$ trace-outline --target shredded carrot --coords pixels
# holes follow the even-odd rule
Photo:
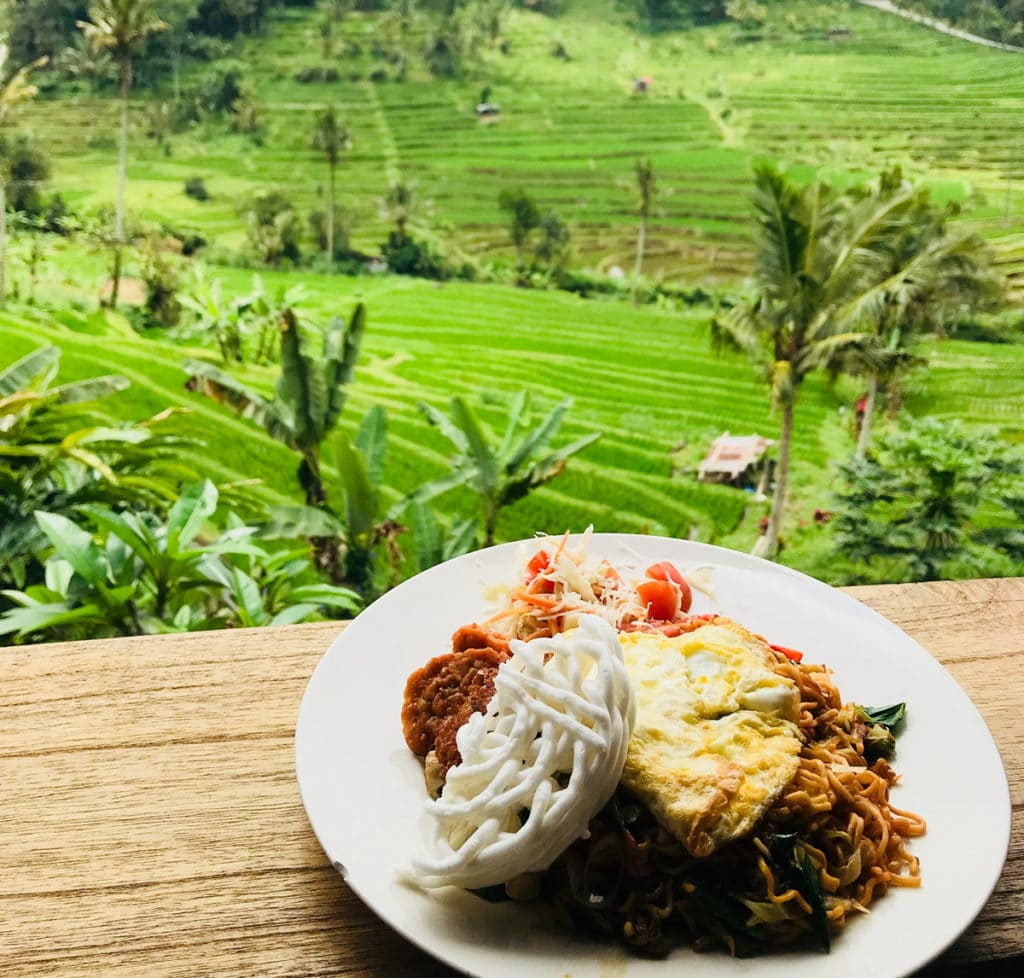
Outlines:
[[[531,605],[547,610],[552,611],[564,605],[564,600],[560,597],[556,597],[541,593],[533,593],[521,590],[513,591],[511,595],[513,600],[519,600]]]

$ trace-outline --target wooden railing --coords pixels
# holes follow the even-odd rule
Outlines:
[[[19,976],[297,975],[450,976],[456,973],[431,960],[374,917],[328,864],[305,818],[294,776],[293,737],[301,695],[320,656],[342,626],[323,624],[0,649],[0,975]],[[1024,721],[1024,579],[851,588],[848,592],[901,626],[940,660],[978,707],[999,746],[1009,778],[1014,818],[1008,863],[993,895],[973,925],[927,972],[969,965],[977,975],[1024,954]]]

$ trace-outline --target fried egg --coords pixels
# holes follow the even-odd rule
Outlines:
[[[661,825],[682,842],[693,856],[707,856],[732,840],[748,834],[796,773],[801,741],[796,723],[799,713],[799,694],[795,683],[774,671],[774,657],[766,643],[733,621],[721,617],[689,633],[669,638],[657,632],[636,632],[620,634],[626,666],[636,693],[637,715],[622,776],[622,784],[648,806]]]

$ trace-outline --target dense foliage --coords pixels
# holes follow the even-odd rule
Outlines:
[[[88,20],[90,0],[0,0],[0,20],[7,24],[12,61],[18,64],[29,62],[41,56],[54,57],[66,48],[76,46],[77,22]],[[178,41],[194,45],[200,53],[203,45],[197,40],[206,37],[230,38],[239,33],[252,33],[260,27],[267,11],[274,3],[270,0],[160,0],[158,14],[172,26]],[[153,56],[162,57],[174,38],[155,38],[151,41]],[[280,6],[285,0],[277,0]]]
[[[908,422],[879,441],[878,450],[866,459],[840,465],[841,485],[836,494],[835,525],[837,543],[867,581],[925,580],[1005,573],[1020,556],[1022,539],[1020,514],[1024,508],[1024,454],[1011,451],[991,433],[969,431],[960,423],[931,418]],[[987,510],[991,511],[987,529],[979,527],[979,518]],[[1001,510],[1004,518],[990,518]]]
[[[905,5],[954,25],[990,39],[1019,46],[1024,45],[1024,0],[936,0],[913,0]]]
[[[0,82],[10,84],[18,64],[90,107],[88,132],[60,98],[19,99],[16,123],[46,135],[56,179],[67,190],[69,156],[110,173],[118,131],[112,98],[118,77],[125,120],[131,79],[131,139],[122,142],[117,211],[102,182],[75,188],[77,241],[26,232],[49,220],[38,188],[50,164],[28,137],[6,128],[0,138],[16,215],[8,234],[11,293],[30,300],[0,322],[18,344],[33,331],[75,349],[78,333],[104,336],[77,366],[76,378],[94,373],[88,357],[135,357],[133,384],[149,411],[190,400],[197,425],[223,426],[211,448],[194,450],[196,468],[216,481],[261,474],[275,503],[230,519],[225,493],[204,534],[253,528],[249,542],[300,538],[314,570],[370,599],[412,570],[508,533],[598,523],[750,546],[765,504],[736,490],[699,484],[691,473],[722,424],[775,435],[767,404],[737,359],[725,371],[704,361],[707,319],[758,360],[783,415],[780,461],[799,445],[792,506],[785,506],[788,469],[779,465],[775,509],[789,556],[810,515],[807,471],[852,449],[854,393],[868,385],[859,449],[868,452],[873,401],[895,413],[930,339],[959,322],[981,331],[974,309],[1002,301],[985,244],[957,227],[1006,238],[1017,195],[1008,175],[996,206],[978,197],[940,206],[895,170],[865,182],[884,155],[914,171],[941,158],[954,176],[964,154],[943,141],[965,118],[955,104],[934,115],[934,44],[969,48],[958,66],[998,55],[858,6],[654,1],[611,4],[599,31],[574,4],[564,22],[541,20],[559,5],[499,0],[290,0],[301,12],[254,0],[93,0],[61,24],[84,20],[49,70],[25,63],[29,47],[17,49]],[[79,437],[82,428],[139,429],[84,416],[63,429],[46,398],[34,409],[51,430],[2,421],[22,498],[7,524],[20,537],[8,602],[72,603],[90,590],[46,532],[86,533],[102,551],[129,533],[117,520],[166,534],[170,508],[202,482],[181,472],[150,500],[127,492],[129,465],[160,456],[160,439]],[[862,100],[917,112],[905,155],[857,116],[847,81],[870,76],[880,22],[889,22],[924,86],[909,110],[897,72]],[[332,410],[333,394],[350,380],[358,344],[343,353],[351,321],[322,329],[342,296],[395,302],[351,397],[363,420]],[[1008,561],[1020,552],[1022,500],[1005,496],[979,507],[977,545],[999,538]],[[853,112],[836,121],[864,151],[826,164],[798,148],[823,143],[819,109],[794,115],[791,104],[837,105]],[[523,293],[473,293],[452,279],[465,277],[535,288],[556,286],[614,301],[584,304],[562,294],[542,309]],[[70,5],[0,0],[18,32]],[[750,159],[783,156],[801,161],[789,170],[759,169],[754,233],[746,206]],[[89,498],[49,484],[83,464],[70,447],[93,453]],[[600,429],[604,435],[552,493],[525,499]],[[592,99],[594,56],[636,49]],[[115,306],[122,250],[129,283],[121,315],[86,313],[98,292]],[[585,413],[561,449],[550,447],[570,392]],[[282,609],[236,600],[230,624],[268,622]],[[118,42],[107,12],[131,8],[150,24]],[[107,250],[111,264],[79,274],[85,238]],[[835,55],[836,79],[801,71],[824,49]],[[938,200],[961,201],[961,184],[924,177]],[[189,393],[182,390],[181,343],[207,347],[190,365]],[[994,151],[976,185],[991,192],[1003,158]],[[380,278],[386,271],[445,280],[435,288]],[[303,269],[315,306],[285,292]],[[278,551],[265,550],[244,573],[256,582]],[[241,422],[200,402],[196,390],[240,411]],[[205,234],[210,281],[189,257]],[[230,264],[269,266],[268,288]],[[840,379],[836,394],[811,375],[821,366]],[[617,305],[624,298],[663,307],[665,316]],[[177,610],[180,627],[205,627],[206,617]],[[755,294],[735,293],[754,258]],[[1014,413],[981,406],[1014,434]],[[992,88],[987,105],[1014,97],[1012,88]],[[525,385],[544,407],[531,422]],[[357,283],[308,272],[359,273]],[[821,553],[832,543],[832,526],[817,535]],[[809,410],[791,418],[798,388]],[[730,62],[729,45],[749,49]]]
[[[21,640],[41,633],[49,640],[209,629],[221,627],[292,624],[331,608],[351,614],[359,608],[359,596],[350,590],[321,583],[305,548],[270,550],[258,543],[256,527],[247,526],[233,512],[217,520],[218,491],[209,481],[186,487],[163,519],[148,511],[119,513],[99,505],[78,506],[78,521],[51,512],[37,511],[34,518],[52,548],[42,583],[3,593],[13,607],[0,616],[0,636],[12,635]]]
[[[172,411],[133,425],[115,425],[102,411],[98,402],[129,387],[128,379],[114,374],[56,386],[61,351],[53,346],[43,346],[0,371],[0,587],[21,586],[41,579],[40,554],[44,549],[43,533],[32,514],[41,509],[56,515],[69,514],[84,504],[100,504],[117,507],[144,506],[158,511],[174,498],[177,484],[182,478],[195,478],[195,472],[176,460],[185,441],[167,425]]]

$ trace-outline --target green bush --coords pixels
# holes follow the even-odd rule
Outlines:
[[[145,506],[158,510],[174,497],[178,481],[184,478],[195,478],[195,473],[178,462],[183,439],[166,430],[167,415],[133,425],[115,425],[95,405],[129,386],[126,378],[115,376],[96,377],[54,387],[61,352],[51,345],[37,349],[0,372],[0,587],[21,587],[41,579],[42,569],[39,556],[45,541],[33,514],[39,508],[58,515],[69,514],[83,504],[98,503],[114,507]]]
[[[194,176],[186,179],[184,186],[184,192],[187,197],[202,202],[210,200],[210,195],[205,185],[204,179],[199,176]]]
[[[445,265],[442,257],[435,252],[427,242],[417,240],[407,234],[400,238],[395,231],[391,231],[381,249],[382,257],[387,263],[389,270],[394,273],[439,280],[447,277]]]
[[[34,217],[42,214],[46,207],[40,186],[49,179],[51,170],[49,158],[40,142],[31,135],[23,133],[0,133],[0,174],[6,173],[7,207]]]
[[[359,608],[359,597],[352,591],[321,582],[305,547],[270,551],[256,540],[257,530],[232,513],[217,520],[218,490],[208,481],[185,488],[163,519],[150,512],[120,513],[99,505],[79,506],[77,520],[41,510],[33,515],[52,550],[45,563],[44,581],[20,591],[9,590],[5,595],[14,606],[0,616],[0,637],[13,636],[15,640],[59,640],[296,623],[332,610],[351,614]]]

